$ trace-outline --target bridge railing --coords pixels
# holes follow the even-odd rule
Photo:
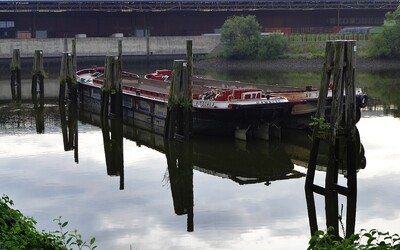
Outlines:
[[[288,41],[293,42],[321,42],[329,40],[351,40],[362,41],[366,41],[370,39],[370,34],[354,34],[332,33],[327,33],[325,34],[287,34],[286,36],[288,37]]]

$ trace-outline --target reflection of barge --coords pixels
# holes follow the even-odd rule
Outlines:
[[[167,155],[167,157],[177,158],[184,157],[185,161],[189,163],[191,168],[207,174],[230,179],[240,184],[264,183],[268,184],[273,181],[304,177],[304,173],[295,170],[291,155],[286,152],[286,143],[272,143],[259,140],[254,140],[246,143],[229,138],[225,138],[208,136],[197,136],[187,143],[180,142],[176,143],[164,139],[163,135],[138,127],[124,124],[122,127],[123,137],[136,142],[138,145],[142,145],[153,149]],[[101,127],[104,126],[99,115],[88,112],[80,112],[80,120],[86,123]],[[110,123],[116,122],[111,119]],[[304,134],[301,130],[297,132]],[[119,158],[115,156],[109,158]]]
[[[80,120],[84,122],[102,127],[107,166],[107,174],[120,175],[120,189],[124,187],[123,154],[123,137],[134,141],[139,145],[143,145],[158,151],[166,155],[168,167],[165,180],[170,186],[174,209],[177,215],[187,215],[187,232],[194,232],[194,170],[211,175],[229,179],[240,184],[264,183],[268,185],[275,181],[305,177],[304,171],[295,167],[296,159],[304,160],[310,156],[310,148],[307,143],[309,139],[306,132],[298,130],[287,139],[283,138],[278,142],[267,142],[260,140],[254,140],[247,142],[238,141],[230,138],[219,138],[208,136],[199,136],[187,142],[178,142],[174,140],[166,140],[162,135],[130,125],[123,125],[120,119],[102,120],[98,115],[87,112],[80,112]],[[317,159],[318,164],[324,164],[328,157],[324,155]],[[282,133],[286,136],[290,133]],[[111,134],[111,141],[108,134]]]
[[[219,132],[232,133],[238,128],[247,129],[251,126],[261,124],[278,124],[290,114],[294,102],[289,102],[286,98],[269,94],[267,96],[262,90],[255,88],[221,88],[202,86],[194,86],[192,98],[193,100],[193,128],[194,132],[219,133]],[[140,122],[146,123],[153,129],[160,131],[164,130],[165,120],[167,116],[167,111],[169,91],[169,83],[162,82],[157,80],[142,79],[135,75],[124,72],[122,73],[123,109],[123,116],[125,121],[132,122],[137,119]],[[96,113],[100,111],[101,89],[103,85],[103,79],[104,68],[92,68],[78,71],[77,74],[83,107]]]

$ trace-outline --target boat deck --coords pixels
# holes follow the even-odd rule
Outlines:
[[[285,93],[305,91],[307,90],[309,91],[311,90],[316,91],[316,88],[306,87],[305,88],[289,86],[275,85],[259,84],[242,82],[238,81],[218,80],[206,78],[204,78],[200,76],[196,76],[194,77],[193,78],[193,85],[198,86],[213,86],[223,88],[251,88],[260,89],[268,93],[269,92],[273,93],[274,92],[280,92]]]

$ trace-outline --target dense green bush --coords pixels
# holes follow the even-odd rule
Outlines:
[[[371,39],[372,41],[372,45],[370,48],[370,52],[372,56],[391,58],[400,58],[400,10],[399,8],[393,12],[388,12],[385,17],[385,24],[383,27],[382,32],[373,35]]]
[[[249,15],[247,16],[233,16],[228,18],[224,23],[221,29],[221,42],[224,46],[224,57],[231,59],[252,59],[256,58],[263,59],[270,59],[279,57],[287,50],[288,44],[288,40],[286,36],[276,33],[265,36],[261,36],[261,27],[254,16]]]
[[[258,52],[258,47],[260,42],[261,36],[261,27],[254,16],[250,15],[248,16],[237,16],[229,17],[224,23],[221,29],[221,41],[224,46],[224,54],[227,58],[234,59],[243,59],[256,57]]]
[[[84,247],[89,249],[93,249],[97,248],[94,244],[95,238],[91,239],[89,244],[82,240],[82,236],[75,230],[71,232],[66,231],[65,228],[68,222],[62,222],[60,217],[54,220],[58,223],[60,230],[53,233],[49,233],[44,231],[38,232],[35,227],[36,221],[32,218],[26,217],[18,210],[11,208],[14,205],[12,200],[10,200],[8,196],[3,195],[0,199],[0,249],[5,250],[19,250],[24,249],[28,250],[41,249],[61,250],[70,249],[74,245],[77,249],[81,249]]]
[[[258,54],[261,59],[271,59],[276,58],[280,56],[287,50],[288,46],[288,41],[287,37],[281,34],[277,33],[274,33],[267,36],[263,37],[262,37],[258,51]]]
[[[335,235],[328,233],[334,231],[330,229],[326,232],[320,230],[316,231],[310,240],[308,250],[351,250],[355,249],[364,250],[371,250],[373,249],[378,250],[400,249],[400,238],[398,234],[391,235],[387,232],[383,233],[375,229],[368,231],[364,229],[361,230],[360,233],[354,234],[349,237],[345,239],[339,239]]]

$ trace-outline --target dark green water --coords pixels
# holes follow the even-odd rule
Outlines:
[[[4,99],[0,109],[0,192],[8,195],[14,200],[16,208],[37,220],[39,229],[56,230],[56,225],[52,220],[60,215],[68,221],[71,231],[76,228],[88,239],[93,236],[97,239],[98,249],[306,249],[310,235],[309,220],[304,189],[306,168],[310,149],[310,140],[308,134],[295,131],[286,131],[282,139],[269,141],[252,140],[245,143],[231,138],[197,137],[189,144],[167,142],[160,136],[141,129],[115,123],[103,128],[97,117],[82,112],[74,119],[74,110],[66,111],[71,118],[66,123],[64,113],[52,102],[47,102],[43,109],[27,102],[21,106],[12,105]],[[398,144],[400,140],[398,112],[399,94],[399,74],[395,72],[357,74],[357,85],[369,94],[372,105],[363,111],[358,126],[368,165],[358,172],[358,190],[356,231],[365,228],[400,233],[400,201],[398,194],[400,174]],[[213,78],[286,85],[319,85],[319,73],[221,72],[204,72]],[[324,197],[316,196],[316,205],[319,227],[325,229]],[[320,169],[316,176],[316,182],[322,185],[325,175],[324,168],[327,157],[322,149],[319,161]],[[57,95],[58,83],[56,79],[47,79],[47,96]],[[1,100],[10,95],[8,81],[4,80],[0,84]],[[29,78],[23,92],[29,97]],[[346,198],[340,197],[338,206],[346,205]],[[113,128],[121,127],[124,133],[113,132]],[[340,182],[345,183],[346,179],[340,175]]]

